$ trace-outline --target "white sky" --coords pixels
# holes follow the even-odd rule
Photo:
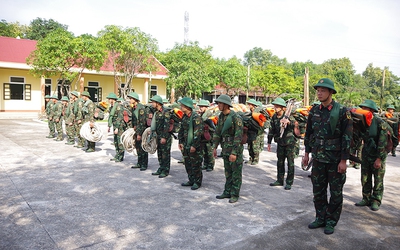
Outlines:
[[[400,0],[196,0],[62,0],[0,0],[0,19],[4,19],[8,22],[18,22],[28,24],[37,17],[54,20],[68,26],[68,30],[77,35],[88,33],[95,35],[106,25],[118,25],[124,27],[138,27],[157,40],[161,52],[170,49],[177,43],[184,43],[184,12],[189,11],[189,41],[198,41],[201,47],[212,46],[212,56],[226,59],[236,56],[242,59],[245,52],[256,47],[271,50],[273,54],[281,58],[286,57],[289,62],[310,60],[319,64],[327,59],[349,57],[358,74],[363,72],[369,63],[382,68],[386,66],[396,75],[400,77]]]

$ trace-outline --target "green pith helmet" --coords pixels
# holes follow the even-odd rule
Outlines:
[[[232,107],[231,98],[227,95],[223,95],[225,94],[221,95],[213,102],[218,103],[223,103],[229,105],[231,107]]]
[[[277,105],[284,107],[286,107],[286,103],[284,99],[279,97],[275,99],[272,103],[272,104]]]
[[[63,96],[61,99],[61,101],[67,101],[68,103],[69,99],[67,96]]]
[[[197,101],[196,100],[192,100],[193,105],[194,104],[197,104]]]
[[[192,109],[193,111],[194,107],[193,104],[193,100],[189,97],[185,97],[181,99],[180,102],[183,105],[187,107]]]
[[[261,107],[263,105],[262,102],[258,101],[257,102],[257,106]]]
[[[132,92],[128,94],[128,97],[131,98],[136,99],[134,100],[140,101],[139,95],[135,92]]]
[[[395,106],[394,105],[390,105],[386,108],[389,109],[394,109],[395,111]]]
[[[371,100],[368,99],[366,100],[361,104],[360,103],[359,107],[365,107],[373,109],[376,112],[378,112],[378,108],[375,102]]]
[[[327,78],[323,78],[319,80],[317,84],[313,86],[315,90],[316,89],[318,88],[316,87],[323,87],[333,90],[333,94],[336,94],[337,92],[334,87],[334,83],[331,79]]]
[[[58,99],[57,95],[53,95],[52,97],[51,95],[51,99],[54,99],[58,100]]]
[[[81,96],[86,96],[90,98],[91,97],[89,92],[87,91],[83,91],[81,94]]]
[[[116,100],[119,102],[123,102],[124,100],[125,99],[121,97]]]
[[[162,100],[161,96],[157,95],[155,95],[151,98],[150,99],[150,100],[158,103],[163,104],[163,98]]]
[[[45,98],[46,99],[50,99],[51,98],[50,95],[45,95],[44,99]]]
[[[164,104],[165,104],[169,102],[168,99],[164,98],[162,99]]]
[[[319,101],[314,101],[312,104],[312,106],[316,105],[320,105],[322,103]]]
[[[75,91],[72,91],[71,94],[77,97],[79,97],[79,92]]]
[[[207,100],[200,100],[198,104],[196,105],[201,106],[209,107],[210,106],[210,102]]]
[[[109,93],[107,97],[105,98],[110,99],[118,100],[118,98],[116,94],[114,93]]]
[[[256,106],[258,106],[258,102],[257,101],[253,99],[248,99],[250,100],[246,101],[246,103],[252,104]]]

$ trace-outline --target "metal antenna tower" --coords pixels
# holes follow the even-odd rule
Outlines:
[[[186,46],[189,42],[189,14],[186,10],[185,12],[184,19],[184,43]]]

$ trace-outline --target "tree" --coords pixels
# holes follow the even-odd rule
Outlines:
[[[275,55],[269,50],[264,50],[260,47],[256,47],[251,50],[247,51],[244,56],[244,65],[246,66],[250,65],[253,66],[257,65],[258,66],[265,67],[269,64],[275,64],[273,65],[288,67],[289,65],[286,58],[281,59]]]
[[[69,26],[61,24],[56,21],[52,19],[48,20],[40,18],[35,18],[37,19],[32,20],[26,34],[26,38],[32,40],[40,40],[44,38],[50,33],[55,30],[60,29],[67,31]]]
[[[109,53],[109,57],[107,63],[113,67],[115,84],[120,91],[120,96],[124,98],[131,90],[132,79],[139,73],[157,71],[156,60],[154,56],[158,50],[157,40],[154,39],[149,35],[143,32],[138,28],[123,28],[119,26],[109,25],[98,33],[100,39]]]
[[[217,72],[217,65],[211,54],[212,47],[201,48],[198,42],[191,42],[187,45],[183,44],[175,44],[174,48],[173,48],[167,52],[160,55],[160,61],[169,71],[169,76],[166,80],[169,89],[174,89],[176,96],[188,96],[194,98],[201,96],[203,92],[210,92],[214,86],[218,83]]]
[[[227,93],[231,90],[236,90],[235,95],[238,94],[242,90],[247,90],[247,69],[243,66],[238,58],[233,57],[227,60],[223,59],[217,59],[217,63],[218,67],[217,71],[217,75],[219,82],[223,84],[226,89]]]
[[[20,25],[19,22],[11,23],[7,23],[7,21],[3,19],[0,22],[0,36],[10,37],[17,38],[17,37],[24,38],[28,28],[26,25]]]

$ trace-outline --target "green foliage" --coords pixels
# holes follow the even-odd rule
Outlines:
[[[244,65],[258,66],[265,67],[269,64],[273,64],[279,66],[289,67],[289,65],[286,59],[286,58],[281,59],[277,56],[273,54],[270,50],[264,50],[260,47],[256,47],[251,50],[247,51],[244,56]]]
[[[219,83],[223,83],[228,93],[230,90],[234,90],[237,92],[234,94],[238,94],[240,90],[247,90],[247,68],[242,65],[239,59],[233,57],[227,60],[223,59],[217,59],[217,66],[218,64],[217,73]]]
[[[44,38],[50,33],[56,30],[61,29],[67,31],[69,26],[58,23],[58,22],[51,19],[48,20],[40,18],[35,18],[37,19],[32,20],[30,24],[29,28],[26,34],[26,38],[32,40],[40,40]]]
[[[174,48],[160,55],[159,59],[164,66],[169,70],[169,77],[165,80],[167,81],[168,89],[174,89],[176,96],[186,96],[195,98],[197,97],[201,97],[203,92],[210,92],[215,85],[218,84],[218,72],[220,72],[220,67],[212,57],[211,54],[212,47],[201,48],[197,42],[192,42],[188,45],[182,44],[175,44]]]
[[[17,38],[17,37],[24,38],[28,28],[24,25],[20,25],[19,22],[11,23],[7,23],[7,21],[3,19],[0,22],[0,36],[10,37]]]
[[[157,40],[156,40],[149,35],[143,32],[138,28],[123,28],[119,26],[109,25],[98,33],[101,42],[109,53],[109,58],[107,63],[111,65],[114,71],[114,75],[115,81],[121,92],[121,96],[125,98],[130,91],[133,78],[140,73],[157,71],[156,64],[154,56],[158,50]]]

